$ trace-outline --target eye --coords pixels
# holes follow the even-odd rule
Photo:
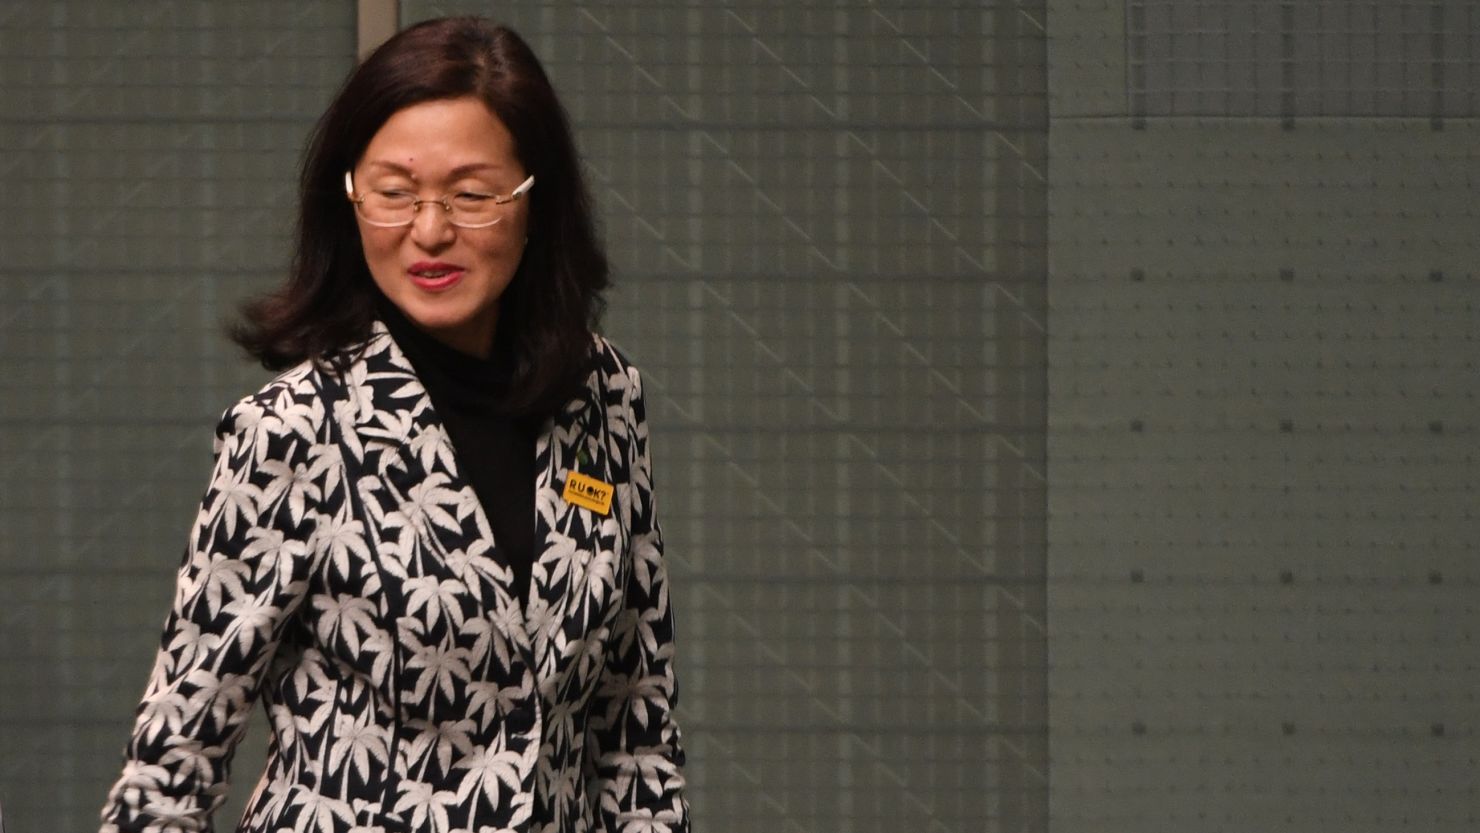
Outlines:
[[[396,189],[376,189],[373,194],[384,200],[392,202],[409,202],[415,199],[414,195],[407,191]]]
[[[463,206],[478,206],[483,204],[488,201],[493,199],[492,195],[475,192],[466,191],[456,193],[453,197],[454,202]]]

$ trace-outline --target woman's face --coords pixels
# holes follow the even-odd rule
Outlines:
[[[361,243],[370,274],[382,293],[416,325],[456,350],[486,358],[492,349],[500,301],[519,264],[528,234],[528,201],[528,196],[500,206],[500,222],[482,229],[453,226],[442,206],[434,202],[421,205],[409,227],[372,226],[357,214]],[[394,113],[372,138],[352,174],[357,197],[375,191],[403,191],[431,201],[462,192],[509,195],[526,177],[511,133],[480,100],[471,97],[421,102]]]

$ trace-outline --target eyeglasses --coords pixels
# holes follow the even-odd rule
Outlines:
[[[534,176],[530,175],[508,195],[500,195],[463,191],[433,199],[422,199],[412,192],[396,189],[372,190],[358,197],[355,194],[352,172],[346,170],[344,180],[347,197],[354,205],[359,216],[368,224],[379,227],[402,227],[412,225],[422,204],[436,204],[442,207],[449,222],[456,227],[473,229],[493,226],[503,219],[507,211],[505,206],[518,200],[530,190],[534,183]]]

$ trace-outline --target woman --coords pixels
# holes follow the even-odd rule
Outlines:
[[[641,377],[593,328],[607,276],[566,118],[538,61],[513,31],[462,17],[422,23],[391,38],[353,73],[318,125],[304,164],[295,264],[286,286],[249,306],[236,338],[268,367],[286,372],[227,411],[217,430],[217,464],[192,532],[172,608],[120,777],[102,814],[107,831],[202,830],[224,797],[227,763],[255,699],[264,700],[272,727],[267,763],[239,831],[685,830],[689,827],[675,706],[672,618],[653,500]]]

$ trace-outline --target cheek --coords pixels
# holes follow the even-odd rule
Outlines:
[[[524,244],[524,230],[520,227],[512,227],[488,240],[481,241],[472,247],[476,258],[484,265],[496,272],[511,272],[517,265],[521,257]]]
[[[385,234],[383,229],[374,229],[367,231],[361,228],[360,240],[365,263],[372,282],[383,293],[389,297],[395,297],[400,290],[400,274],[399,241],[396,236]]]
[[[366,262],[374,276],[380,277],[379,272],[383,269],[394,265],[398,246],[397,241],[394,236],[385,234],[383,229],[375,229],[367,230],[362,227],[360,231],[360,238],[362,249]]]

